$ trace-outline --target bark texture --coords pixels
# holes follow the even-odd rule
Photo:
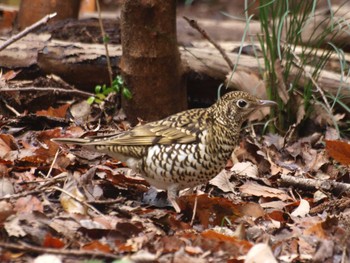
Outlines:
[[[49,0],[51,1],[45,0],[21,0],[20,8],[18,15],[18,28],[22,29],[36,22],[42,18],[46,15],[57,12],[57,14],[53,21],[57,21],[62,20],[68,18],[77,18],[79,13],[80,0]]]
[[[157,120],[174,113],[186,109],[187,105],[187,101],[186,88],[182,76],[180,54],[178,50],[176,34],[176,0],[165,1],[161,0],[126,0],[123,5],[121,15],[121,33],[123,54],[120,65],[124,79],[133,94],[133,99],[129,101],[123,100],[123,107],[127,115],[131,122],[135,123],[139,117],[147,121]]]

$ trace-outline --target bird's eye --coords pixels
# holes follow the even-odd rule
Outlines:
[[[239,108],[243,108],[247,107],[248,104],[245,100],[241,99],[237,101],[237,105]]]

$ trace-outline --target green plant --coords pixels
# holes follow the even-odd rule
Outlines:
[[[113,92],[117,94],[121,93],[126,99],[130,99],[132,98],[132,94],[130,90],[125,86],[124,81],[121,76],[117,76],[112,82],[112,86],[110,87],[105,84],[101,85],[97,85],[95,88],[95,94],[97,95],[89,97],[87,101],[90,105],[94,103],[100,103],[105,99],[106,99],[109,94],[113,93]]]
[[[272,110],[272,118],[276,118],[275,126],[270,125],[270,131],[276,131],[283,133],[287,130],[289,126],[296,123],[298,124],[307,118],[312,111],[315,100],[323,104],[328,114],[332,115],[333,106],[330,106],[329,99],[317,84],[317,79],[333,51],[330,49],[324,49],[322,54],[316,54],[319,50],[319,48],[329,44],[326,40],[330,35],[336,37],[335,25],[333,21],[333,13],[322,21],[309,36],[308,42],[302,34],[308,24],[313,22],[317,0],[310,1],[280,0],[260,0],[259,15],[261,25],[262,33],[258,38],[263,55],[265,67],[264,78],[266,82],[268,98],[278,102],[278,110]],[[305,113],[303,117],[298,119],[296,103],[294,93],[302,94],[302,101]],[[292,70],[296,77],[290,78]],[[301,48],[301,51],[296,52],[297,47]],[[308,45],[312,40],[313,46]],[[333,101],[338,99],[333,97]],[[300,78],[304,78],[303,82]]]

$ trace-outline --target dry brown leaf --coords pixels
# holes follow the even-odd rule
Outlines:
[[[221,225],[224,218],[226,218],[232,222],[240,216],[240,213],[238,209],[238,206],[234,204],[229,200],[225,198],[217,197],[210,197],[206,194],[200,195],[196,195],[191,195],[181,196],[178,200],[179,205],[184,213],[188,210],[191,214],[196,203],[197,208],[196,211],[196,219],[206,228],[210,225],[214,226],[217,225]]]
[[[41,116],[47,116],[61,118],[65,118],[66,116],[67,111],[70,106],[70,104],[65,104],[57,108],[49,107],[49,109],[47,110],[41,110],[36,112],[36,115]]]
[[[76,182],[72,177],[71,179],[67,180],[64,186],[64,190],[70,194],[70,196],[66,194],[62,192],[60,196],[60,202],[64,210],[69,213],[74,213],[86,215],[87,213],[87,207],[83,204],[76,200],[79,200],[83,202],[86,202],[86,198],[84,194],[80,191]],[[73,199],[71,196],[75,197],[77,199]]]
[[[256,218],[262,217],[266,214],[265,213],[263,209],[260,205],[256,203],[250,202],[251,203],[240,204],[239,206],[239,210],[242,215],[248,216]]]
[[[273,145],[275,146],[277,150],[281,150],[283,148],[284,144],[284,138],[278,134],[274,134],[270,133],[264,136],[264,143],[269,147]]]
[[[52,248],[63,248],[65,245],[65,243],[60,239],[51,235],[50,233],[47,233],[45,237],[42,245],[43,247]]]
[[[262,197],[276,198],[281,200],[284,201],[288,200],[292,200],[292,199],[285,191],[278,189],[270,187],[264,186],[262,186],[256,183],[252,182],[246,182],[245,184],[240,187],[240,192],[246,195],[250,195]]]
[[[14,137],[12,135],[4,134],[0,134],[0,158],[4,158],[11,150],[17,150],[17,148]]]
[[[268,263],[266,262],[273,263],[277,263],[277,261],[275,258],[271,249],[267,244],[263,243],[257,243],[259,244],[255,244],[249,251],[245,258],[245,263]]]
[[[210,184],[217,187],[222,191],[226,193],[229,192],[235,192],[234,189],[235,185],[234,182],[230,182],[230,177],[233,174],[224,169],[219,174],[209,181]]]
[[[304,99],[299,96],[295,96],[294,98],[296,101],[297,102],[295,104],[297,108],[295,112],[296,112],[296,117],[297,115],[296,121],[296,125],[300,124],[301,122],[304,118],[306,114],[304,104]]]
[[[15,210],[20,213],[30,213],[34,211],[38,211],[43,212],[44,209],[43,204],[37,197],[29,195],[29,196],[19,198],[16,202],[15,205]]]
[[[5,201],[0,201],[0,224],[2,225],[5,220],[11,215],[15,213],[15,212],[12,205],[9,202]]]
[[[7,195],[11,195],[15,193],[14,185],[13,185],[12,181],[11,181],[7,178],[0,178],[0,197],[3,197]]]
[[[10,80],[15,78],[21,71],[21,70],[16,71],[12,70],[7,71],[5,74],[0,75],[1,80],[9,81]]]
[[[48,263],[46,262],[55,263],[62,263],[62,261],[61,256],[49,254],[43,254],[38,256],[31,262],[36,263]]]
[[[346,165],[350,165],[350,144],[346,142],[340,141],[336,141],[326,140],[326,150],[329,155],[334,159],[342,164]]]
[[[220,241],[220,243],[227,243],[235,247],[238,247],[242,249],[247,250],[251,248],[251,243],[247,242],[249,241],[241,240],[236,237],[229,236],[222,234],[210,229],[203,232],[202,232],[201,236],[205,238],[206,239],[210,239]]]
[[[310,206],[309,202],[304,199],[301,199],[300,202],[299,206],[291,213],[292,216],[297,217],[304,217],[309,214],[310,210]]]
[[[283,67],[280,60],[278,59],[276,59],[274,65],[275,70],[278,81],[278,86],[277,91],[279,96],[284,103],[285,104],[287,104],[290,98],[283,78]]]
[[[112,251],[112,250],[108,244],[103,244],[99,241],[98,240],[94,240],[89,243],[84,245],[82,248],[85,250],[102,251],[100,252],[111,253]]]
[[[241,176],[244,176],[252,178],[257,178],[258,176],[258,167],[254,164],[252,162],[246,161],[248,162],[244,162],[236,163],[231,169],[231,171]]]

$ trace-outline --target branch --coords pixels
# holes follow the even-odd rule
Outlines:
[[[33,91],[52,92],[56,94],[59,93],[77,95],[79,95],[85,98],[87,98],[94,95],[93,93],[85,92],[80,90],[74,89],[70,90],[70,89],[57,88],[53,87],[37,88],[39,87],[21,87],[19,88],[4,88],[0,89],[0,93],[5,92],[14,92],[12,91],[18,92]]]
[[[213,44],[215,48],[219,51],[222,56],[227,63],[230,68],[230,70],[232,70],[234,69],[234,65],[220,45],[218,44],[213,40],[211,38],[205,31],[205,30],[201,28],[195,20],[192,20],[184,16],[183,18],[188,22],[190,26],[197,30],[200,34],[212,44]]]
[[[293,176],[283,175],[281,177],[281,182],[284,184],[303,189],[308,190],[318,189],[329,192],[349,192],[350,190],[350,184],[345,183],[337,182],[330,180],[310,179],[297,177]]]
[[[61,249],[50,248],[40,247],[27,244],[23,243],[21,244],[17,244],[5,242],[0,242],[0,247],[7,249],[17,250],[19,251],[30,252],[46,254],[55,254],[60,255],[75,256],[82,257],[86,256],[90,257],[105,258],[119,259],[119,257],[113,254],[104,252],[96,251],[85,250],[65,249],[59,248]]]
[[[24,30],[13,36],[2,44],[0,47],[0,51],[1,51],[11,44],[15,42],[25,36],[29,33],[37,28],[42,25],[46,23],[51,19],[57,15],[57,13],[53,13],[48,15],[47,15],[40,20],[28,27],[24,29]]]

